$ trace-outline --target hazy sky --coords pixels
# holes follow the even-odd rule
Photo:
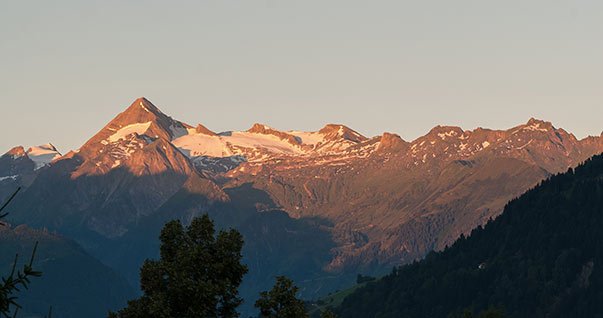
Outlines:
[[[26,146],[52,142],[63,152],[78,147],[138,96],[145,96],[170,116],[191,124],[202,123],[216,131],[247,129],[256,121],[281,129],[315,130],[330,122],[343,123],[370,137],[390,130],[410,141],[438,124],[458,125],[469,130],[476,127],[507,128],[527,121],[531,116],[547,120],[580,136],[600,134],[603,129],[603,0],[438,1],[327,1],[252,1],[122,1],[0,0],[0,153],[19,143]]]

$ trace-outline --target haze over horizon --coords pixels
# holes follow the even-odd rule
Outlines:
[[[549,121],[580,137],[601,134],[603,111],[603,59],[603,41],[603,3],[596,1],[555,2],[540,0],[531,2],[509,1],[495,5],[477,1],[420,3],[384,1],[374,2],[346,1],[287,3],[272,1],[197,2],[185,1],[177,5],[155,1],[84,3],[76,1],[38,2],[9,1],[2,3],[0,13],[1,87],[0,106],[5,119],[0,128],[2,153],[16,145],[30,146],[51,142],[64,153],[79,146],[138,97],[145,96],[168,115],[193,125],[200,123],[215,131],[246,130],[257,121],[282,130],[316,130],[328,123],[342,123],[370,137],[386,131],[398,133],[406,140],[412,140],[439,124],[459,126],[466,130],[478,127],[505,129],[525,122],[531,117]]]

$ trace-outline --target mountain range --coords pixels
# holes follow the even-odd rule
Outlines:
[[[603,156],[598,155],[576,168],[550,178],[507,204],[502,215],[483,227],[479,226],[467,237],[463,236],[442,252],[432,253],[419,262],[395,268],[388,276],[357,289],[346,297],[339,309],[340,317],[351,318],[392,317],[467,317],[479,312],[482,317],[603,317],[603,273],[601,269],[603,238],[600,230],[603,223]]]
[[[250,270],[241,292],[250,305],[259,290],[265,289],[275,275],[286,274],[300,283],[303,297],[312,298],[349,285],[359,273],[384,274],[393,266],[421,259],[431,250],[441,250],[450,245],[460,236],[498,216],[506,203],[555,173],[564,171],[603,151],[603,136],[580,138],[548,122],[535,119],[507,130],[474,129],[464,130],[458,127],[438,126],[414,141],[406,141],[392,132],[369,138],[342,124],[329,124],[315,132],[281,131],[256,123],[247,131],[214,132],[201,124],[191,125],[171,118],[145,98],[139,98],[78,149],[61,155],[51,144],[33,148],[15,147],[0,158],[0,195],[6,196],[18,186],[25,188],[11,207],[10,222],[55,231],[76,241],[89,253],[122,274],[135,286],[139,266],[145,258],[156,256],[158,231],[166,220],[177,218],[186,221],[206,212],[222,227],[235,227],[243,233],[246,241],[244,255]]]

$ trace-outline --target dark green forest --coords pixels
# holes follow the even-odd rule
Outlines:
[[[596,156],[576,168],[550,178],[518,198],[508,203],[502,215],[487,224],[472,231],[469,237],[463,237],[442,252],[431,253],[424,260],[393,269],[392,273],[376,282],[369,283],[346,298],[337,311],[340,317],[352,318],[387,317],[460,317],[491,311],[502,313],[507,317],[603,317],[603,156]]]

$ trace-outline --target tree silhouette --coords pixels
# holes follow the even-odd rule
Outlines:
[[[323,311],[322,310],[320,318],[321,317],[322,318],[337,318],[337,317],[331,310],[327,309]]]
[[[256,300],[255,307],[260,308],[261,318],[301,318],[308,317],[308,314],[305,309],[303,301],[299,300],[296,296],[298,289],[291,280],[284,276],[277,276],[275,286],[269,291],[260,292],[260,299]]]
[[[116,313],[110,313],[110,317],[130,318],[135,317],[205,317],[209,318],[218,317],[228,318],[240,316],[235,309],[242,303],[237,290],[248,268],[241,263],[242,255],[243,239],[240,233],[235,230],[221,231],[216,235],[213,222],[207,215],[197,218],[185,229],[179,221],[170,221],[163,228],[160,237],[161,243],[159,260],[146,260],[141,269],[140,281],[144,296],[129,302],[127,307]]]
[[[18,271],[17,266],[19,258],[18,253],[15,257],[10,274],[6,277],[3,277],[0,286],[0,314],[4,317],[10,317],[11,312],[15,318],[21,306],[17,303],[17,297],[13,295],[22,289],[27,289],[30,283],[30,277],[39,277],[43,273],[33,270],[32,266],[38,244],[37,241],[34,246],[32,254],[28,263],[24,265],[22,269]],[[0,208],[0,219],[5,218],[8,214],[3,211],[14,198],[20,190],[18,187],[17,189],[6,201]],[[0,226],[5,226],[7,225],[0,221]]]

